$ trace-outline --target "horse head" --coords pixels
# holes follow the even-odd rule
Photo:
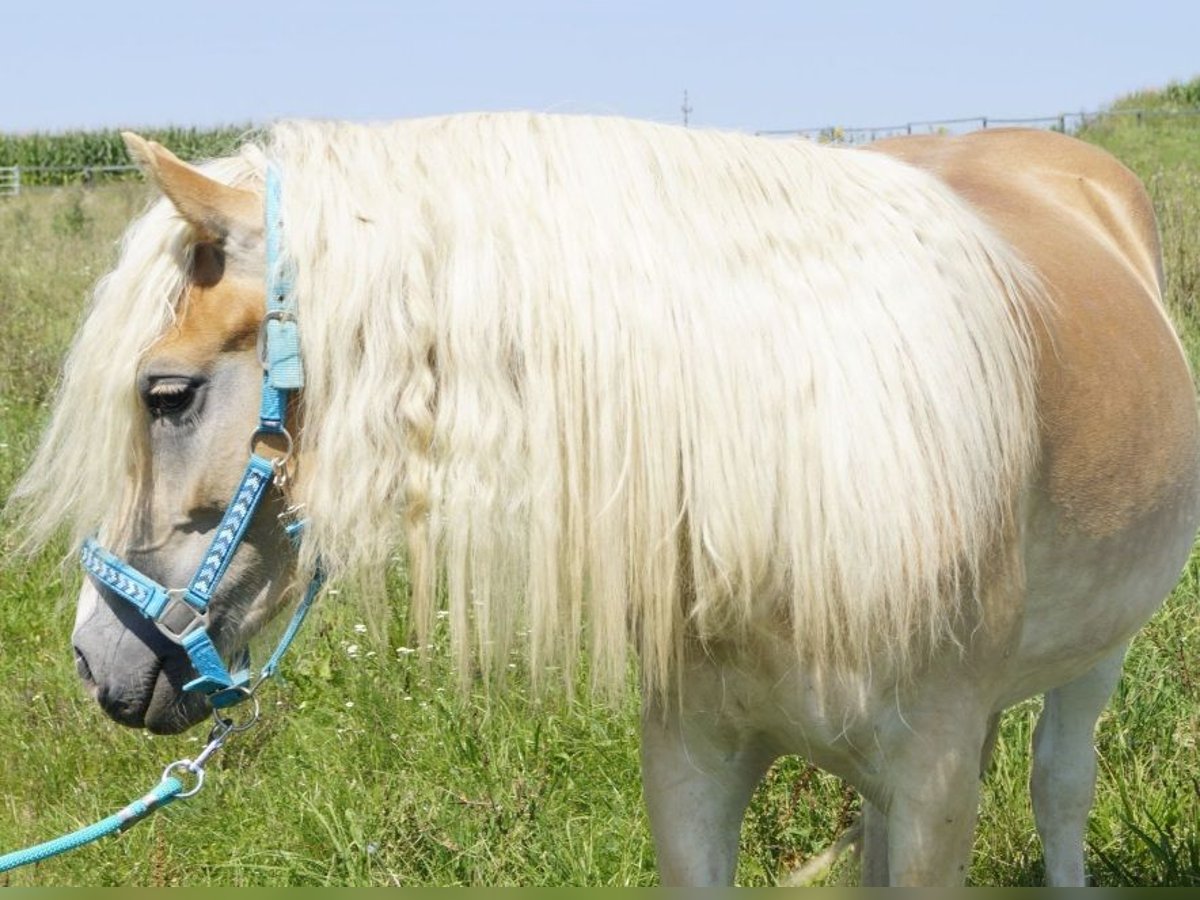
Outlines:
[[[141,459],[124,522],[102,525],[114,554],[171,592],[187,584],[209,546],[242,474],[255,430],[263,375],[255,342],[264,314],[262,200],[257,192],[220,183],[179,160],[159,145],[127,134],[129,151],[190,227],[186,276],[173,323],[137,361],[136,387],[139,409],[134,426]],[[86,580],[80,594],[73,640],[78,672],[108,715],[120,723],[167,734],[183,730],[208,715],[208,703],[201,695],[182,689],[195,676],[185,649],[102,583]],[[227,659],[242,653],[254,631],[278,608],[293,571],[294,555],[278,518],[284,499],[272,489],[252,521],[208,608],[208,632],[219,653]]]

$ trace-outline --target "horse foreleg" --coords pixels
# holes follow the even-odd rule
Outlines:
[[[1096,772],[1093,736],[1097,719],[1106,705],[1119,678],[1126,648],[1122,647],[1080,678],[1046,693],[1044,706],[1034,733],[1031,790],[1036,823],[1044,848],[1047,885],[1052,886],[1085,886],[1085,881],[1083,843],[1088,816],[1093,800]]]
[[[869,801],[864,799],[863,804],[863,828],[860,884],[865,887],[889,886],[888,857],[887,818],[885,813]]]
[[[991,715],[971,692],[957,692],[957,686],[944,683],[929,692],[927,702],[905,710],[905,721],[883,741],[885,752],[881,761],[887,781],[871,800],[886,817],[869,807],[867,825],[879,835],[886,834],[886,882],[893,886],[951,887],[963,885],[969,865],[978,809],[981,761],[987,744]],[[878,842],[864,862],[868,878],[873,866],[882,866]]]
[[[863,829],[860,882],[862,886],[888,886],[891,882],[888,861],[889,846],[888,831],[888,817],[879,807],[864,798],[863,805]],[[1000,719],[1000,714],[995,714],[989,720],[986,734],[981,751],[978,770],[980,779],[985,774],[997,741]]]
[[[750,797],[773,759],[773,754],[716,726],[707,729],[699,720],[684,720],[677,714],[654,708],[643,713],[641,750],[644,794],[655,844],[661,881],[664,886],[704,886],[731,885],[735,874],[741,823]]]

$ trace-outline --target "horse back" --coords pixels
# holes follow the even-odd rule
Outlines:
[[[1163,308],[1161,253],[1152,204],[1139,180],[1109,154],[1074,138],[1041,131],[997,130],[956,137],[928,136],[881,141],[870,148],[922,168],[941,178],[998,230],[1038,273],[1051,299],[1050,313],[1038,319],[1038,399],[1041,447],[1038,483],[1069,529],[1099,539],[1115,537],[1151,520],[1168,507],[1195,527],[1200,437],[1193,386],[1183,351]]]

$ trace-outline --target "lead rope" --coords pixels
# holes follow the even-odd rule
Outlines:
[[[251,729],[258,722],[260,710],[258,701],[251,691],[249,698],[253,703],[252,713],[244,722],[222,717],[214,711],[217,721],[210,732],[205,746],[194,759],[182,759],[168,765],[164,770],[160,782],[146,794],[104,819],[76,831],[31,847],[0,856],[0,873],[38,862],[81,847],[105,837],[122,832],[154,812],[175,800],[190,797],[198,793],[204,783],[205,767],[210,758],[222,748],[232,735]],[[184,779],[190,779],[192,785],[186,788]],[[255,689],[266,679],[260,678]]]
[[[241,722],[223,715],[224,709],[213,709],[215,723],[208,736],[206,745],[194,759],[181,759],[167,765],[158,784],[146,794],[103,820],[47,842],[0,856],[0,873],[38,862],[86,845],[107,836],[122,832],[147,816],[175,800],[188,798],[199,792],[204,783],[206,763],[234,736],[253,728],[260,720],[260,705],[257,694],[262,685],[277,673],[280,661],[299,631],[323,583],[323,573],[318,569],[308,586],[274,651],[251,686],[239,689],[244,693],[243,701],[252,703],[251,713]],[[295,524],[288,529],[294,540],[302,526]],[[185,779],[190,779],[190,787],[185,787]]]
[[[194,796],[203,787],[206,763],[235,735],[254,727],[260,719],[260,705],[256,695],[261,686],[277,673],[280,661],[295,638],[325,579],[319,563],[277,646],[251,685],[243,679],[208,697],[223,698],[213,709],[215,721],[203,750],[193,759],[181,759],[165,767],[160,782],[145,795],[103,820],[47,842],[0,856],[0,873],[35,863],[86,845],[107,836],[119,833],[175,800]],[[290,455],[292,439],[285,426],[288,395],[303,385],[290,272],[281,253],[281,192],[279,175],[271,165],[266,174],[267,313],[260,328],[259,356],[265,368],[259,427],[252,438],[262,433],[284,435],[288,446],[284,457],[265,470],[282,492],[286,478],[285,463]],[[116,559],[115,575],[103,581],[147,615],[139,586],[152,595],[155,585]],[[203,564],[193,579],[194,585],[203,577],[207,593],[211,591],[238,543],[246,522],[242,522],[227,554],[221,555],[211,577]],[[253,705],[249,717],[240,722],[221,714],[230,707],[248,701]],[[108,563],[105,551],[85,545],[84,568],[99,575],[87,562]],[[285,524],[285,531],[296,546],[306,523],[301,520]],[[208,673],[203,654],[199,657],[184,644],[203,681]],[[212,649],[216,674],[222,675],[226,668]],[[195,633],[207,639],[206,629],[198,629]],[[287,509],[281,519],[299,510]],[[237,493],[230,507],[237,505]]]
[[[166,778],[148,793],[112,815],[94,824],[50,841],[25,849],[12,852],[0,857],[0,873],[38,862],[86,845],[108,835],[120,832],[178,797],[185,795],[183,782],[172,776]]]

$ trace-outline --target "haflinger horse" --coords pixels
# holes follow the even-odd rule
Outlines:
[[[582,647],[599,691],[623,687],[634,653],[641,670],[644,793],[664,884],[731,883],[741,822],[752,791],[774,759],[795,752],[851,783],[864,796],[864,884],[955,885],[966,879],[980,786],[1002,710],[1027,696],[1046,695],[1033,742],[1032,795],[1051,885],[1085,883],[1082,842],[1094,788],[1093,728],[1117,681],[1127,643],[1171,589],[1191,548],[1200,512],[1198,419],[1188,367],[1164,309],[1159,246],[1149,200],[1133,175],[1105,153],[1062,135],[1016,131],[890,141],[865,151],[600,118],[496,113],[385,125],[281,123],[233,156],[196,169],[132,134],[130,151],[165,196],[128,230],[116,269],[101,282],[69,357],[50,427],[18,492],[34,542],[65,522],[169,588],[184,585],[207,547],[248,455],[262,376],[254,341],[264,319],[264,170],[273,166],[281,182],[282,251],[290,267],[305,384],[286,412],[295,451],[277,466],[287,477],[251,525],[208,612],[213,644],[232,660],[319,561],[331,580],[377,585],[400,560],[420,634],[444,607],[464,679],[482,678],[524,651],[535,680],[554,664],[571,684]],[[106,713],[124,724],[177,733],[207,716],[205,698],[180,688],[194,673],[181,648],[103,586],[83,585],[74,637],[78,669]],[[296,551],[274,514],[296,506],[309,524]]]

